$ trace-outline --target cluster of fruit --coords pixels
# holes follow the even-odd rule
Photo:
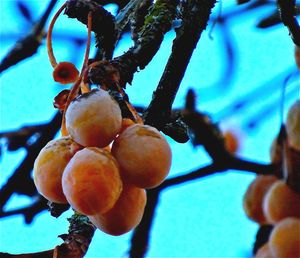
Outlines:
[[[244,197],[244,209],[248,217],[261,225],[266,224],[272,224],[274,227],[270,235],[268,242],[260,248],[256,254],[255,258],[272,257],[287,257],[300,258],[300,193],[292,189],[283,179],[279,179],[272,175],[258,175],[250,185],[247,190]],[[300,159],[300,99],[289,109],[286,125],[288,143],[288,147],[299,153]],[[273,163],[282,162],[282,156],[280,150],[273,145],[271,153],[271,158]],[[300,189],[300,182],[295,182]]]
[[[50,201],[58,203],[69,203],[77,212],[87,215],[98,228],[111,235],[118,235],[126,233],[139,224],[143,214],[146,201],[146,194],[145,189],[156,187],[164,180],[169,171],[171,163],[171,150],[165,138],[154,127],[135,123],[128,119],[122,119],[120,107],[107,91],[100,89],[90,91],[79,96],[72,101],[66,111],[66,127],[69,135],[49,142],[40,152],[34,164],[34,182],[39,192]]]

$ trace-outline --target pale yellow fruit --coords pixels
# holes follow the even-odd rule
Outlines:
[[[157,186],[162,183],[165,178],[168,174],[170,169],[172,156],[170,147],[167,141],[157,129],[153,127],[145,125],[135,124],[125,129],[114,142],[112,148],[112,153],[119,163],[121,174],[123,181],[133,184],[138,187],[143,188],[152,188]]]
[[[255,221],[260,224],[266,224],[267,222],[263,210],[263,200],[269,188],[278,180],[275,176],[269,175],[258,175],[252,182],[248,187],[243,199],[243,205],[246,215],[251,219]]]
[[[100,213],[89,217],[89,218],[94,225],[101,230],[106,233],[115,236],[124,234],[128,232],[137,226],[141,221],[146,203],[146,194],[145,190],[136,187],[132,185],[123,185],[123,190],[119,198],[113,208],[107,212],[103,214]]]
[[[75,153],[82,148],[80,145],[75,142],[69,137],[62,137],[62,138],[53,140],[47,143],[47,144],[40,152],[38,156],[35,161],[33,170],[34,182],[38,191],[42,195],[47,199],[53,202],[60,203],[68,203],[63,193],[61,180],[63,172],[68,163]]]
[[[104,147],[110,144],[115,138],[120,131],[122,122],[121,111],[116,101],[110,96],[108,92],[100,89],[101,90],[92,90],[91,92],[83,94],[78,97],[71,102],[66,112],[66,128],[70,135],[75,141],[84,146],[95,147]]]
[[[269,243],[270,248],[272,253],[274,257],[283,258],[300,258],[300,219],[291,217],[283,220],[276,224],[270,236]]]
[[[62,179],[63,191],[68,201],[75,210],[86,215],[92,215],[98,213],[102,213],[106,212],[113,207],[119,197],[122,190],[122,184],[117,163],[111,154],[107,151],[94,147],[89,147],[77,152],[66,167],[64,171]]]
[[[300,194],[292,190],[283,180],[279,180],[272,185],[269,189],[264,199],[263,203],[263,207],[264,213],[269,223],[276,223],[283,219],[287,217],[300,217]]]

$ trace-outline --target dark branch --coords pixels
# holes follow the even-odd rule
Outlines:
[[[42,197],[43,196],[38,196],[36,200],[35,200],[28,206],[21,208],[13,210],[2,212],[0,212],[0,218],[2,218],[15,215],[23,215],[25,220],[26,225],[27,224],[30,224],[35,216],[42,211],[47,209],[47,200]]]
[[[245,160],[233,156],[226,164],[220,163],[222,164],[215,163],[203,167],[191,172],[165,180],[158,188],[162,190],[169,187],[185,183],[192,180],[200,179],[204,177],[210,176],[220,172],[225,172],[231,169],[232,170],[244,171],[253,172],[257,174],[264,175],[270,175],[275,173],[277,166],[270,164],[262,164]]]
[[[299,46],[300,48],[300,28],[298,22],[296,18],[296,0],[277,0],[277,5],[281,20],[285,26],[287,26],[289,30],[289,32],[295,45]]]
[[[198,169],[189,173],[185,173],[185,174],[168,179],[163,182],[159,187],[159,189],[163,190],[164,189],[173,186],[177,185],[193,180],[202,178],[208,176],[214,175],[214,174],[219,172],[223,172],[227,170],[224,166],[220,166],[215,164],[213,164]]]
[[[87,20],[89,12],[92,12],[92,30],[95,34],[96,42],[96,46],[100,52],[99,56],[102,56],[103,59],[110,59],[112,55],[117,35],[115,27],[115,19],[113,15],[102,7],[97,1],[89,0],[68,0],[67,5],[65,10],[65,14],[70,18],[75,18],[87,26]]]
[[[70,208],[70,205],[69,204],[65,204],[55,203],[49,201],[47,202],[49,213],[50,211],[51,216],[56,217],[56,218],[59,217],[59,216]]]
[[[168,121],[170,117],[172,105],[184,75],[193,52],[200,38],[201,34],[207,25],[211,11],[215,4],[216,0],[207,0],[203,1],[188,1],[184,9],[182,26],[176,30],[177,35],[173,43],[172,52],[156,90],[153,95],[153,98],[149,106],[144,114],[144,119],[145,123],[153,126],[161,130]]]
[[[172,22],[175,16],[176,11],[177,1],[172,0],[158,0],[152,7],[147,15],[143,26],[138,33],[138,39],[133,47],[129,49],[126,53],[121,56],[114,59],[111,63],[113,65],[119,70],[120,76],[120,86],[125,87],[126,83],[131,83],[134,74],[138,68],[144,69],[147,64],[151,61],[153,57],[157,52],[162,42],[165,33],[171,29]],[[92,78],[93,82],[97,83],[97,81]]]
[[[132,258],[141,258],[145,256],[147,252],[151,229],[151,228],[155,214],[155,210],[159,200],[159,192],[157,189],[147,190],[147,202],[142,220],[141,222],[136,229],[135,229],[131,239],[131,247],[129,253],[129,257]]]
[[[228,169],[232,169],[242,171],[246,171],[251,172],[262,175],[275,175],[279,177],[280,171],[278,170],[280,170],[278,166],[273,164],[262,164],[242,159],[238,157],[231,156],[226,159],[225,163],[228,168]]]
[[[117,35],[117,39],[119,39],[124,30],[126,26],[133,17],[136,12],[142,7],[139,6],[143,5],[144,0],[134,0],[132,1],[131,1],[121,10],[120,11],[116,17],[116,25]]]
[[[136,45],[138,38],[138,34],[142,27],[145,21],[145,17],[147,16],[149,9],[153,2],[153,0],[142,0],[139,6],[132,15],[130,22],[131,32],[131,36],[135,43]]]
[[[270,235],[272,231],[274,226],[272,225],[264,224],[266,225],[261,225],[256,235],[255,244],[254,242],[253,249],[253,254],[255,255],[262,246],[268,242],[269,238]]]
[[[215,163],[203,167],[191,172],[165,180],[160,186],[155,189],[147,190],[147,195],[148,199],[143,218],[140,224],[135,230],[133,235],[131,241],[130,257],[135,258],[140,258],[144,257],[148,249],[149,241],[151,230],[151,226],[154,218],[156,206],[157,206],[159,198],[161,191],[167,188],[185,183],[189,181],[200,179],[209,176],[222,172],[226,172],[230,169],[253,172],[257,174],[272,174],[276,171],[275,166],[271,165],[266,165],[248,161],[235,157],[231,156],[231,159],[226,163]]]
[[[42,252],[16,255],[5,253],[0,253],[0,257],[4,257],[9,258],[9,257],[28,258],[54,258],[52,257],[59,258],[83,258],[87,251],[93,236],[96,229],[94,225],[91,223],[87,217],[82,215],[74,214],[69,220],[70,225],[69,227],[68,234],[64,234],[59,236],[64,240],[64,243],[60,245],[55,247],[54,249]]]

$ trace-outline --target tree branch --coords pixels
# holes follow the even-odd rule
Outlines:
[[[300,48],[300,28],[298,22],[296,18],[296,7],[295,9],[296,4],[296,0],[277,0],[277,5],[281,20],[285,26],[287,26],[289,30],[289,32],[295,45],[299,46]]]
[[[48,201],[44,198],[42,196],[38,195],[38,197],[29,205],[25,207],[17,209],[6,211],[4,212],[0,211],[0,218],[2,218],[15,215],[23,215],[25,220],[26,225],[27,224],[30,224],[33,220],[36,215],[37,214],[44,210],[48,208],[47,203]]]
[[[148,10],[153,3],[153,0],[143,0],[136,9],[132,15],[132,16],[130,20],[131,36],[133,40],[135,43],[135,44],[139,43],[137,41],[139,37],[138,35],[145,21],[145,17],[147,16],[149,10]]]
[[[116,25],[117,35],[117,39],[119,39],[129,21],[133,19],[134,14],[143,6],[145,2],[144,0],[134,0],[132,1],[131,1],[121,10],[120,11],[116,17]],[[149,2],[150,1],[145,1],[147,2]]]
[[[6,253],[0,253],[0,257],[11,258],[9,257],[26,258],[82,258],[86,253],[93,236],[96,228],[89,220],[86,216],[75,213],[69,220],[68,218],[70,224],[68,234],[64,234],[59,236],[64,240],[64,243],[58,246],[51,250],[35,253],[33,253],[14,255]]]
[[[206,150],[213,160],[212,164],[203,167],[191,172],[165,180],[161,185],[154,189],[148,191],[149,200],[147,202],[144,216],[141,222],[135,230],[131,240],[130,257],[134,257],[141,258],[145,256],[148,248],[150,232],[153,219],[155,214],[155,210],[158,202],[161,191],[169,187],[185,183],[189,181],[194,180],[213,175],[220,172],[225,172],[230,169],[253,172],[257,174],[270,175],[274,175],[278,176],[279,167],[271,164],[261,164],[241,159],[232,155],[226,150],[223,137],[217,125],[212,123],[208,116],[196,111],[195,98],[194,92],[190,90],[187,95],[185,109],[183,112],[183,120],[188,124],[189,128],[194,135],[194,145],[203,145]]]
[[[112,55],[116,39],[117,34],[115,26],[115,19],[113,15],[102,7],[97,1],[91,0],[67,0],[67,5],[65,10],[65,14],[70,18],[75,18],[79,21],[86,25],[87,25],[88,16],[89,12],[92,12],[92,30],[95,34],[96,42],[96,46],[100,52],[98,55],[104,59],[110,59]]]
[[[156,90],[153,95],[153,99],[144,114],[144,119],[145,123],[153,126],[161,130],[162,130],[165,124],[169,121],[173,102],[188,65],[193,52],[200,38],[201,34],[207,25],[211,11],[215,4],[216,0],[207,0],[203,1],[188,1],[184,9],[182,26],[176,30],[177,35],[173,43],[172,52]]]
[[[266,165],[248,161],[232,156],[231,160],[225,164],[213,163],[188,173],[165,180],[161,185],[156,188],[147,191],[147,202],[145,210],[144,215],[141,222],[136,229],[135,229],[131,239],[131,248],[129,252],[131,258],[141,258],[145,256],[147,251],[149,247],[149,243],[151,228],[155,214],[155,210],[157,206],[159,200],[159,196],[161,192],[165,189],[173,186],[178,185],[191,181],[199,179],[216,174],[216,173],[225,172],[231,169],[253,172],[257,174],[269,174],[269,175],[273,174],[276,170],[274,165]]]
[[[129,257],[132,258],[141,258],[145,256],[148,250],[148,247],[152,223],[153,223],[153,219],[155,214],[155,210],[159,200],[159,193],[160,193],[157,189],[147,190],[147,202],[141,223],[140,223],[134,231],[134,232],[131,239],[131,247],[129,251]]]
[[[177,1],[171,0],[157,0],[150,10],[149,13],[145,19],[144,25],[138,33],[138,39],[133,47],[129,49],[126,53],[114,59],[109,63],[100,63],[90,68],[88,77],[91,83],[102,84],[102,80],[106,75],[106,70],[112,70],[109,66],[113,66],[119,73],[120,78],[118,82],[122,87],[126,87],[126,83],[131,83],[134,74],[138,68],[143,69],[152,59],[158,50],[162,42],[165,33],[171,29],[172,22],[175,16],[176,11]]]

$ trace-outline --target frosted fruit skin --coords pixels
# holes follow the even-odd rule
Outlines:
[[[119,132],[121,128],[122,119],[121,115],[121,111],[116,101],[112,99],[108,92],[100,89],[101,90],[92,90],[91,92],[83,94],[78,97],[71,102],[66,112],[66,128],[70,135],[75,141],[84,146],[95,147],[104,147],[111,143]]]
[[[270,248],[274,257],[298,258],[300,257],[300,219],[290,217],[283,220],[276,224],[270,236],[269,242]]]
[[[248,187],[243,199],[243,205],[246,215],[251,219],[257,222],[258,223],[263,224],[267,223],[263,210],[263,201],[266,194],[270,187],[278,180],[275,176],[269,175],[258,175]]]
[[[133,184],[140,188],[152,188],[157,186],[162,183],[162,182],[168,174],[170,169],[172,156],[171,150],[168,143],[155,127],[145,125],[135,124],[124,130],[114,142],[112,148],[112,153],[117,160],[120,166],[120,170],[123,181]]]
[[[290,146],[300,151],[300,100],[297,100],[291,107],[288,112],[286,124],[286,128],[288,137],[288,139]]]
[[[132,185],[123,185],[123,190],[119,198],[113,208],[107,212],[103,214],[98,214],[88,217],[94,225],[105,233],[116,236],[124,234],[128,232],[138,225],[141,221],[146,203],[146,194],[145,190],[136,187]]]
[[[275,258],[277,257],[273,256],[269,243],[264,244],[262,247],[261,246],[255,256],[255,258]]]
[[[35,161],[34,166],[33,172],[34,182],[39,193],[43,195],[47,200],[58,203],[68,203],[63,193],[61,180],[63,172],[68,163],[76,152],[77,151],[82,148],[82,147],[75,142],[69,137],[62,137],[62,138],[53,140],[47,143],[45,147],[41,150],[38,156]]]
[[[287,217],[300,217],[300,195],[292,190],[291,188],[287,186],[283,180],[279,180],[279,181],[273,184],[268,191],[266,195],[264,200],[263,207],[264,213],[267,219],[271,223],[276,223],[283,219]]]
[[[70,205],[77,211],[86,215],[92,215],[98,213],[103,213],[111,209],[119,197],[122,190],[122,184],[117,163],[110,153],[104,150],[94,147],[88,147],[76,153],[67,166],[64,171],[62,179],[63,191]]]

